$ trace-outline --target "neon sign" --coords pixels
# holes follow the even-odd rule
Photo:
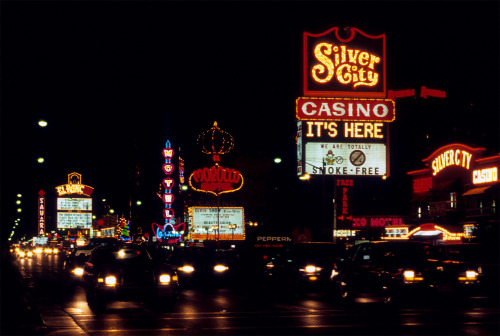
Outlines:
[[[319,98],[301,97],[296,100],[296,117],[300,120],[340,120],[391,122],[395,120],[395,104],[394,100],[386,99],[348,99],[326,98]]]
[[[306,131],[305,136],[308,138],[320,138],[324,137],[335,138],[342,138],[346,139],[351,138],[384,139],[384,123],[350,122],[341,123],[339,122],[310,121],[305,122],[305,129]]]
[[[350,28],[347,32],[349,36],[345,39],[339,36],[339,28],[335,27],[319,34],[313,34],[305,32],[303,36],[303,62],[304,95],[311,95],[317,94],[325,96],[352,97],[356,96],[371,97],[385,97],[386,92],[385,75],[385,61],[386,43],[385,34],[374,36],[368,35],[356,28]]]
[[[70,194],[78,194],[88,196],[90,197],[93,192],[93,188],[92,187],[81,184],[81,174],[76,173],[68,174],[68,184],[57,186],[56,190],[59,196]]]
[[[39,191],[38,206],[38,235],[41,236],[45,234],[45,192],[42,190]]]
[[[217,165],[210,168],[200,168],[192,173],[189,178],[189,183],[192,188],[197,191],[205,192],[217,195],[224,193],[233,192],[239,190],[243,185],[243,177],[238,170],[227,168]]]
[[[433,153],[428,157],[422,160],[424,162],[432,168],[432,175],[435,176],[446,168],[454,166],[463,168],[470,171],[471,165],[474,161],[474,155],[483,152],[486,148],[474,148],[461,144],[451,144],[440,148]]]
[[[165,239],[169,243],[173,243],[182,241],[182,239],[185,229],[185,224],[181,223],[177,225],[173,225],[169,223],[164,224],[166,225],[161,226],[156,223],[152,223],[152,231],[157,238],[161,243]]]
[[[493,167],[491,168],[487,168],[473,171],[473,182],[474,184],[478,184],[494,182],[498,181],[498,169],[497,167]]]

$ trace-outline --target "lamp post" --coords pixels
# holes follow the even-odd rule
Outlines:
[[[232,240],[234,240],[234,232],[237,227],[237,225],[235,224],[230,224],[229,223],[228,228],[232,230]]]

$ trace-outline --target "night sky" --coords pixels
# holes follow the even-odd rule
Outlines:
[[[499,1],[396,1],[380,2],[343,1],[168,2],[87,2],[1,1],[1,94],[1,198],[2,238],[9,234],[16,215],[15,194],[23,193],[22,232],[33,232],[36,228],[36,197],[38,190],[45,189],[55,209],[55,186],[65,184],[70,172],[82,173],[82,183],[95,187],[95,203],[104,196],[117,212],[127,214],[130,197],[143,199],[143,224],[160,221],[162,204],[155,194],[162,179],[162,150],[168,138],[186,159],[186,174],[211,162],[195,143],[198,135],[211,127],[214,121],[235,138],[234,152],[222,158],[222,166],[238,166],[248,177],[247,186],[265,181],[265,189],[253,199],[246,192],[238,201],[249,207],[247,216],[266,222],[267,228],[292,228],[296,222],[311,223],[320,219],[322,187],[321,177],[305,183],[296,177],[295,98],[303,96],[301,79],[302,32],[319,33],[333,27],[356,27],[371,35],[387,34],[387,90],[415,89],[418,96],[421,86],[446,91],[447,99],[411,97],[396,99],[396,119],[391,125],[391,177],[386,181],[376,178],[357,178],[353,207],[358,214],[409,214],[410,181],[405,172],[424,168],[421,160],[443,145],[458,142],[474,147],[486,147],[486,156],[499,153]],[[276,155],[284,159],[279,167],[273,167],[272,160]],[[252,204],[266,205],[264,213],[254,210]],[[327,195],[332,192],[333,178],[326,182]],[[41,129],[37,124],[39,119],[47,120],[48,127]],[[43,165],[36,162],[39,156],[46,157]]]

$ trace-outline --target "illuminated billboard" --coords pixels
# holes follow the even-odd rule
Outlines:
[[[303,32],[303,87],[304,95],[310,96],[314,95],[336,97],[377,97],[384,98],[386,94],[386,38],[385,34],[374,36],[369,35],[356,28],[341,29],[338,27],[334,27],[322,33],[315,34]]]
[[[385,144],[377,143],[347,143],[325,142],[309,142],[305,144],[305,172],[311,175],[337,175],[376,176],[383,176],[388,174],[387,150]]]
[[[189,214],[191,227],[190,232],[190,239],[205,240],[213,240],[217,239],[222,240],[244,240],[244,212],[243,207],[189,207]]]
[[[82,229],[92,229],[92,198],[64,197],[57,197],[57,228],[62,229],[69,229],[73,228]],[[68,175],[68,184],[56,187],[56,190],[59,196],[62,196],[74,194],[86,196],[90,196],[93,191],[92,187],[81,184],[81,174],[74,172]]]
[[[58,198],[57,201],[57,210],[78,210],[91,211],[92,209],[92,199],[88,198]]]
[[[90,229],[92,222],[92,214],[87,212],[57,212],[57,227],[61,229],[70,229],[74,228],[83,229]]]

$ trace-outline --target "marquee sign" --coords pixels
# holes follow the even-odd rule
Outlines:
[[[305,172],[312,175],[345,175],[368,176],[379,176],[388,175],[387,150],[385,144],[373,143],[350,143],[318,142],[310,142],[305,144]]]
[[[244,232],[244,211],[243,207],[189,207],[189,216],[191,220],[190,239],[195,239],[202,240],[209,239],[230,240],[241,240],[245,239]]]
[[[304,31],[303,38],[303,87],[304,95],[314,95],[336,97],[377,97],[384,98],[386,94],[386,38],[385,34],[374,36],[369,35],[356,28],[352,28],[342,31],[336,26],[322,33],[316,35]],[[347,38],[341,37],[343,33],[347,33]]]
[[[205,167],[194,171],[189,178],[189,184],[194,190],[213,194],[217,196],[219,194],[237,191],[243,186],[243,177],[238,170],[223,167],[218,165],[218,164],[210,168]]]
[[[395,118],[395,101],[391,99],[355,99],[325,98],[299,97],[296,101],[296,118],[299,120],[331,120],[356,121],[392,122]]]
[[[64,229],[70,229],[74,228],[81,229],[92,229],[92,198],[57,197],[57,228]],[[59,196],[62,196],[74,194],[86,196],[90,197],[93,191],[92,187],[81,184],[81,174],[74,172],[68,175],[68,184],[56,187],[56,190]]]

